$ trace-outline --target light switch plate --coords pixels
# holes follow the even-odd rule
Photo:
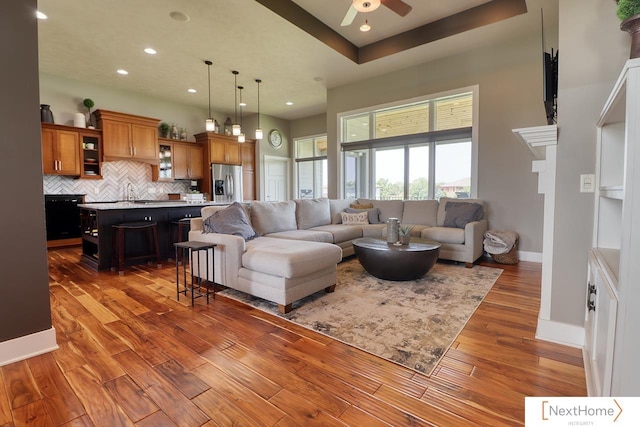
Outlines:
[[[580,192],[583,193],[591,193],[595,192],[595,175],[593,174],[581,174],[580,177]]]

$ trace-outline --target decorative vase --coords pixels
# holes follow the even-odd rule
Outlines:
[[[173,124],[170,130],[170,135],[171,139],[178,139],[179,134],[178,131],[176,124]]]
[[[85,115],[82,113],[75,113],[74,118],[74,125],[75,127],[84,128],[86,127]]]
[[[620,29],[627,32],[630,34],[631,38],[630,59],[636,58],[640,57],[640,14],[631,17],[621,22]]]
[[[399,222],[398,218],[389,218],[387,222],[387,237],[386,239],[388,243],[394,243],[398,242],[399,238]]]
[[[180,133],[180,140],[186,141],[187,139],[187,130],[185,128],[181,128]]]
[[[402,245],[408,245],[410,242],[410,238],[412,237],[408,234],[406,235],[401,235],[399,240]]]
[[[41,104],[40,106],[41,122],[44,123],[54,123],[54,119],[52,111],[50,109],[50,105],[45,104]]]

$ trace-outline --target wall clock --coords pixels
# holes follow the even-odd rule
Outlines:
[[[283,142],[283,138],[282,135],[279,130],[275,129],[274,129],[270,131],[268,139],[271,146],[275,148],[280,148]]]

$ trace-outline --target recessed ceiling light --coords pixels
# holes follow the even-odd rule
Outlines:
[[[36,15],[37,19],[46,20],[48,18],[47,15],[39,11],[36,11]]]
[[[155,49],[148,47],[144,49],[144,52],[151,55],[154,55],[158,52]]]
[[[127,75],[128,73],[129,72],[123,69],[119,69],[118,68],[117,73],[123,75]]]
[[[196,89],[190,88],[187,90],[189,93],[196,93],[197,91]]]
[[[169,16],[173,19],[180,22],[187,22],[191,19],[190,18],[189,16],[181,12],[177,11],[174,11],[170,12]]]
[[[287,102],[286,103],[287,106],[292,106],[293,104],[293,102],[289,101]]]
[[[245,102],[241,102],[240,101],[239,106],[244,107],[248,106],[247,105]]]

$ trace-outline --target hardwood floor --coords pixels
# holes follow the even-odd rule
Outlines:
[[[79,264],[79,248],[49,250],[49,263],[52,316],[60,350],[0,368],[0,425],[65,426],[223,426],[227,425],[290,426],[299,425],[402,426],[523,425],[525,396],[581,396],[587,394],[580,350],[534,339],[539,301],[540,265],[522,262],[516,266],[484,264],[505,269],[499,279],[430,378],[274,317],[219,296],[207,306],[201,298],[192,309],[189,297],[176,302],[173,264],[128,269],[123,277],[111,272],[97,273]]]

